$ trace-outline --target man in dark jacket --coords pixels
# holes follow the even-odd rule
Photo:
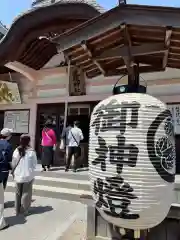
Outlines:
[[[0,230],[3,230],[10,226],[9,225],[5,220],[4,217],[4,190],[6,186],[9,174],[10,167],[12,159],[12,153],[13,153],[11,144],[8,142],[10,139],[12,135],[12,130],[7,128],[5,128],[1,130],[0,137]]]
[[[8,178],[10,169],[11,168],[12,156],[13,153],[12,146],[9,142],[10,139],[12,135],[12,130],[7,128],[5,128],[1,130],[0,135],[0,180],[3,180],[3,184],[4,190],[6,187]]]

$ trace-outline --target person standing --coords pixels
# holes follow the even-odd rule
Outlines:
[[[42,148],[42,154],[41,158],[42,164],[42,171],[50,170],[50,167],[53,161],[54,153],[54,147],[55,147],[57,142],[56,137],[56,135],[52,127],[52,122],[49,118],[46,122],[44,127],[42,131],[42,140],[41,144]]]
[[[67,160],[68,152],[69,138],[68,140],[69,131],[71,130],[72,126],[73,125],[68,122],[67,125],[67,127],[63,130],[61,138],[61,141],[63,141],[63,144],[65,148],[66,156],[66,158]]]
[[[66,165],[65,171],[68,171],[71,163],[72,157],[74,154],[74,162],[73,171],[76,172],[77,168],[77,161],[80,156],[80,141],[84,139],[82,131],[79,127],[80,124],[79,121],[75,121],[74,123],[74,127],[73,127],[69,130],[68,137],[68,152],[67,156]]]
[[[21,213],[28,213],[29,208],[31,204],[32,198],[32,193],[33,183],[35,175],[35,171],[37,163],[37,157],[35,152],[30,146],[30,136],[28,135],[22,135],[20,138],[20,144],[15,150],[13,154],[12,165],[12,173],[14,180],[16,184],[16,188],[15,207],[16,215],[18,215]]]
[[[0,230],[3,230],[8,228],[9,226],[9,225],[6,221],[4,217],[4,189],[2,180],[0,178]]]
[[[1,172],[3,179],[3,186],[5,191],[9,175],[9,172],[11,169],[12,154],[13,154],[12,146],[9,142],[12,136],[12,129],[5,128],[1,130],[0,135],[0,156]]]
[[[12,155],[12,147],[10,143],[8,142],[10,139],[12,135],[12,130],[7,128],[5,128],[1,130],[0,135],[0,230],[3,230],[9,227],[9,224],[5,221],[4,216],[4,190],[5,190],[9,174],[9,171],[11,167]]]

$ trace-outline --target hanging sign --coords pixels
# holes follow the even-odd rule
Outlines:
[[[8,128],[12,129],[14,133],[23,133],[27,134],[29,131],[29,110],[23,110],[19,111],[7,111],[5,112],[4,123],[4,128]]]
[[[17,83],[4,81],[0,81],[0,104],[21,104],[21,99],[18,86]]]
[[[171,112],[173,121],[174,129],[174,133],[176,134],[180,134],[180,104],[168,104],[168,107]]]
[[[72,96],[77,96],[84,95],[86,94],[85,83],[85,77],[84,72],[79,69],[75,68],[76,67],[71,67],[69,79],[69,95]]]

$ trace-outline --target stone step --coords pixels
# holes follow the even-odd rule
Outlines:
[[[50,177],[43,175],[44,176],[38,175],[36,177],[35,175],[35,180],[34,184],[37,185],[53,188],[61,188],[77,190],[90,191],[90,182],[87,180],[80,180],[69,178],[67,175],[66,178],[58,177]],[[12,176],[9,176],[9,182],[13,182],[13,180]]]
[[[90,185],[88,180],[80,180],[75,178],[75,177],[77,173],[68,173],[64,175],[61,175],[61,173],[56,174],[49,172],[45,173],[41,173],[37,172],[33,186],[33,194],[36,196],[40,196],[66,200],[82,202],[87,201],[85,200],[84,200],[83,196],[90,196],[91,194],[90,189]],[[9,176],[6,192],[15,192],[15,184],[13,180],[12,176]],[[66,179],[62,177],[66,175]]]
[[[51,171],[46,172],[42,172],[41,173],[40,168],[38,165],[38,169],[36,171],[36,175],[39,176],[45,176],[55,178],[66,178],[78,180],[85,180],[89,181],[88,170],[87,168],[82,169],[78,169],[76,173],[75,173],[71,170],[70,170],[67,172],[65,172],[63,167],[52,168]]]

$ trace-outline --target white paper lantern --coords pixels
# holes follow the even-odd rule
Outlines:
[[[115,95],[108,98],[99,103],[95,108],[91,116],[90,127],[89,156],[89,171],[93,198],[96,204],[98,210],[104,219],[113,224],[124,228],[138,230],[151,228],[162,222],[167,215],[172,203],[175,174],[175,146],[173,130],[172,117],[170,112],[165,104],[159,100],[147,94],[130,93]]]

